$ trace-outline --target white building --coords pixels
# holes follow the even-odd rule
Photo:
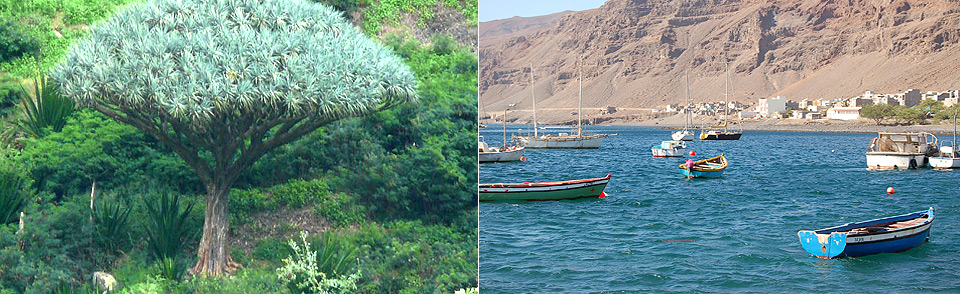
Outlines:
[[[756,111],[761,117],[770,117],[774,113],[778,112],[782,113],[786,111],[787,99],[781,95],[776,97],[767,99],[759,99],[759,102]]]
[[[834,107],[827,110],[827,118],[831,119],[846,120],[854,120],[860,118],[860,113],[861,107]]]

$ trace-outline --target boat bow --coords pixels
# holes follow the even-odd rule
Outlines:
[[[824,258],[829,259],[837,256],[843,252],[847,243],[847,233],[843,233],[833,232],[829,234],[818,234],[813,231],[799,231],[798,234],[801,243],[804,249],[811,254],[820,258]]]

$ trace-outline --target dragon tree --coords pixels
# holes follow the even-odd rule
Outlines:
[[[61,64],[52,70],[51,77],[60,85],[62,93],[84,107],[91,108],[118,121],[131,125],[154,137],[178,155],[201,178],[206,190],[205,216],[197,263],[191,270],[194,274],[219,275],[231,272],[239,266],[231,258],[228,246],[228,212],[229,190],[239,175],[267,152],[339,119],[362,116],[416,100],[416,82],[413,74],[397,55],[364,35],[337,11],[327,6],[300,0],[156,0],[126,8],[92,29],[88,38],[74,45]]]

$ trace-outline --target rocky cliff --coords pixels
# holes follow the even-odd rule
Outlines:
[[[782,94],[790,100],[851,97],[868,90],[881,93],[890,93],[912,88],[937,91],[960,88],[960,0],[783,0],[761,1],[711,0],[610,0],[600,8],[563,15],[552,27],[522,35],[504,38],[488,35],[480,41],[480,101],[487,110],[501,110],[509,104],[516,104],[516,108],[530,108],[530,68],[532,64],[538,107],[577,107],[577,63],[582,60],[584,107],[627,107],[650,108],[684,101],[684,73],[689,75],[693,102],[723,100],[725,66],[729,66],[731,99],[749,104],[761,98]]]

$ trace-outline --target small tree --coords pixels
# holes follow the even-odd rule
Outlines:
[[[926,118],[925,113],[924,113],[917,109],[903,106],[899,106],[895,108],[895,114],[898,124],[920,124],[925,122]]]
[[[119,121],[135,126],[171,149],[197,173],[207,189],[204,226],[194,273],[217,275],[231,271],[240,265],[233,262],[228,249],[228,192],[241,172],[270,150],[290,142],[330,122],[346,117],[361,116],[415,100],[416,84],[413,74],[398,56],[368,38],[344,19],[340,13],[326,6],[297,0],[156,0],[127,8],[92,30],[89,39],[77,43],[51,75],[60,85],[64,95]]]
[[[890,105],[886,104],[872,104],[864,106],[861,110],[861,117],[872,119],[876,122],[876,125],[880,125],[882,121],[893,116],[894,116],[894,107]]]

